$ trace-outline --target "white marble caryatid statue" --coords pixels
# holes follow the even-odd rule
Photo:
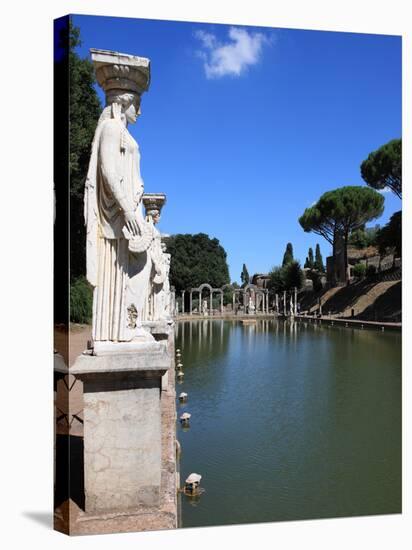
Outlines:
[[[202,311],[204,316],[207,316],[208,312],[207,300],[205,298],[202,303]]]
[[[161,234],[156,227],[160,219],[161,210],[166,200],[165,194],[144,194],[143,201],[146,211],[146,220],[152,227],[154,237],[148,252],[152,263],[152,267],[150,279],[150,288],[147,303],[148,318],[153,321],[160,321],[170,319],[170,312],[168,308],[170,301],[170,286],[169,282],[170,260],[170,254],[165,254],[165,246],[162,242]]]
[[[141,203],[144,187],[140,172],[140,155],[138,145],[129,132],[128,125],[135,123],[140,113],[141,94],[148,89],[150,77],[150,65],[148,59],[102,50],[90,50],[96,73],[96,77],[106,96],[106,106],[101,115],[95,132],[85,190],[85,217],[87,228],[87,279],[94,288],[93,311],[93,332],[94,350],[99,349],[99,343],[142,342],[154,341],[152,335],[142,327],[143,315],[149,287],[149,280],[152,268],[152,261],[148,252],[154,239],[153,226],[145,221]]]
[[[248,309],[250,314],[253,314],[255,310],[255,307],[252,296],[250,296],[249,299]]]
[[[170,280],[169,280],[171,260],[171,254],[167,253],[167,249],[166,245],[162,241],[162,247],[164,263],[165,275],[166,275],[165,280],[161,293],[161,309],[160,318],[166,320],[171,319],[172,315],[172,294],[170,286]]]

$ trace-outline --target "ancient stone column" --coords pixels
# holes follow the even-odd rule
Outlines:
[[[190,315],[192,315],[192,291],[190,291]]]
[[[221,291],[221,313],[223,316],[223,306],[224,308],[223,303],[223,291]]]
[[[184,300],[185,292],[183,289],[182,294],[182,314],[186,313],[185,312],[185,307]]]

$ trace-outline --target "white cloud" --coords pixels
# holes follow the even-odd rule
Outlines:
[[[392,190],[388,187],[384,187],[383,189],[378,190],[379,192],[383,194],[386,193],[390,193],[391,191]]]
[[[215,46],[216,42],[216,38],[213,34],[206,32],[202,30],[198,30],[195,34],[195,35],[203,44],[205,48],[211,49]]]
[[[214,34],[200,30],[195,33],[196,38],[202,43],[203,49],[196,54],[203,60],[206,77],[210,79],[215,78],[219,78],[227,75],[238,76],[244,73],[247,68],[258,63],[260,59],[263,45],[269,41],[267,37],[261,33],[252,33],[240,28],[232,27],[229,30],[229,42],[225,43],[219,42]]]

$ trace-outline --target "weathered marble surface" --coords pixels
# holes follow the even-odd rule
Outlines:
[[[84,473],[86,508],[87,514],[108,511],[123,511],[144,506],[158,506],[161,477],[161,398],[162,378],[172,365],[166,341],[149,352],[142,353],[99,356],[81,355],[70,369],[70,373],[83,382],[84,454]]]
[[[153,261],[149,251],[156,236],[153,225],[145,220],[142,209],[142,199],[144,187],[140,172],[140,155],[138,145],[128,130],[128,124],[134,124],[140,114],[141,94],[148,89],[150,77],[150,61],[145,58],[101,50],[90,50],[95,67],[97,79],[106,96],[106,105],[99,120],[94,137],[85,190],[85,217],[87,228],[87,279],[94,288],[93,313],[93,342],[134,342],[137,349],[141,343],[153,341],[152,337],[142,326],[145,316],[145,307],[149,290]]]
[[[142,505],[151,506],[158,504],[161,478],[161,444],[159,387],[137,387],[134,379],[120,378],[112,387],[114,391],[84,391],[84,434],[85,486],[86,508],[87,512],[110,510],[123,510],[136,508]]]
[[[152,263],[152,268],[150,280],[150,287],[148,295],[146,313],[145,317],[151,321],[163,321],[171,319],[171,293],[169,279],[170,265],[171,255],[166,253],[166,247],[162,240],[162,236],[156,226],[159,222],[160,218],[161,210],[166,201],[166,196],[163,194],[145,194],[143,196],[143,203],[145,207],[146,221],[152,226],[154,237],[149,249],[149,253]]]
[[[79,356],[68,371],[76,376],[83,376],[100,372],[111,373],[145,371],[162,371],[170,368],[170,357],[164,344],[160,343],[156,343],[146,347],[146,353],[136,352],[124,353],[114,356],[113,354],[100,356],[97,357],[89,354],[84,354]]]

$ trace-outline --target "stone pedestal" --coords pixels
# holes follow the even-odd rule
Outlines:
[[[84,394],[84,465],[85,509],[86,513],[98,513],[108,511],[123,511],[132,510],[146,506],[157,506],[159,501],[161,478],[161,379],[170,366],[170,358],[165,345],[154,344],[153,349],[146,349],[141,353],[130,353],[98,356],[86,355],[79,356],[75,363],[70,369],[70,373],[83,380]]]

